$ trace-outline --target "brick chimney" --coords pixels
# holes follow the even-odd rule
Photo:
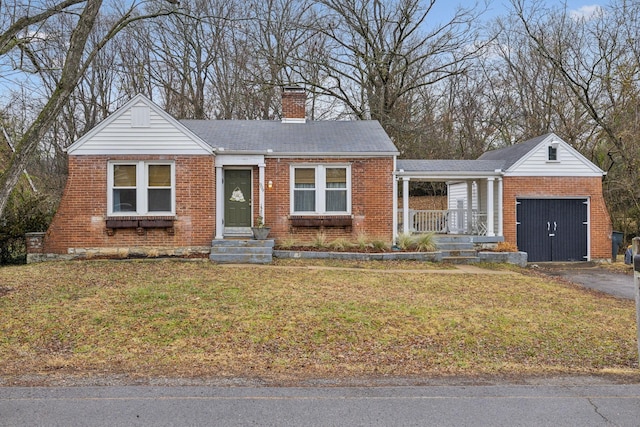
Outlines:
[[[285,86],[282,90],[282,123],[306,123],[306,90],[298,86]]]

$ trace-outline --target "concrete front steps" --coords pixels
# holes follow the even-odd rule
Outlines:
[[[271,263],[273,259],[273,254],[274,240],[229,239],[224,240],[213,240],[209,259],[214,262],[219,263],[266,264]]]
[[[442,261],[457,264],[467,264],[480,262],[480,259],[475,247],[472,236],[458,235],[437,235],[433,237],[438,251],[442,252]]]

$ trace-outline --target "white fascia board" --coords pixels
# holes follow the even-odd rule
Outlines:
[[[174,126],[177,130],[184,134],[204,151],[204,153],[200,152],[193,154],[213,154],[213,149],[187,128],[144,95],[138,94],[111,114],[92,129],[64,150],[69,154],[73,155],[75,151],[79,150],[85,142],[91,139],[120,117],[123,114],[139,102],[143,103]],[[141,153],[137,150],[132,149],[114,153],[110,152],[106,153],[93,152],[90,154],[136,154]],[[156,154],[169,154],[164,152],[160,152]]]
[[[267,157],[278,158],[299,158],[303,157],[310,158],[324,158],[328,157],[337,158],[372,158],[395,157],[400,153],[394,152],[332,152],[320,153],[298,152],[274,152],[272,153],[268,153]]]
[[[554,171],[549,172],[541,171],[536,173],[526,172],[520,172],[517,171],[513,172],[507,172],[503,175],[506,177],[524,177],[522,176],[531,177],[574,177],[578,178],[583,177],[601,177],[606,174],[603,172],[596,172],[574,173],[566,173]]]
[[[565,176],[602,176],[606,174],[604,171],[590,161],[569,144],[553,133],[550,133],[547,137],[525,155],[508,168],[505,174],[509,176],[563,176],[556,173],[544,173],[532,175],[531,173],[522,174],[518,174],[517,169],[540,149],[549,145],[553,141],[557,141],[566,150],[593,172],[594,175],[590,174],[575,175],[569,174]]]
[[[505,175],[501,172],[464,172],[460,171],[444,172],[415,172],[401,171],[403,172],[396,171],[395,176],[399,178],[405,177],[417,179],[427,179],[449,181],[455,182],[457,180],[482,179],[492,177],[499,177]]]

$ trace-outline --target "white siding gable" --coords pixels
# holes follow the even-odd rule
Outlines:
[[[66,151],[72,155],[201,155],[212,154],[212,149],[184,126],[144,96],[138,95],[69,147]]]
[[[605,173],[572,147],[552,133],[524,156],[505,171],[505,176],[557,176],[588,177],[601,176]],[[557,160],[553,161],[549,161],[548,156],[550,144],[556,144]]]

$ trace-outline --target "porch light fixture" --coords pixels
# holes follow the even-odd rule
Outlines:
[[[268,189],[272,189],[273,185],[273,181],[269,180],[267,184],[268,188]]]

